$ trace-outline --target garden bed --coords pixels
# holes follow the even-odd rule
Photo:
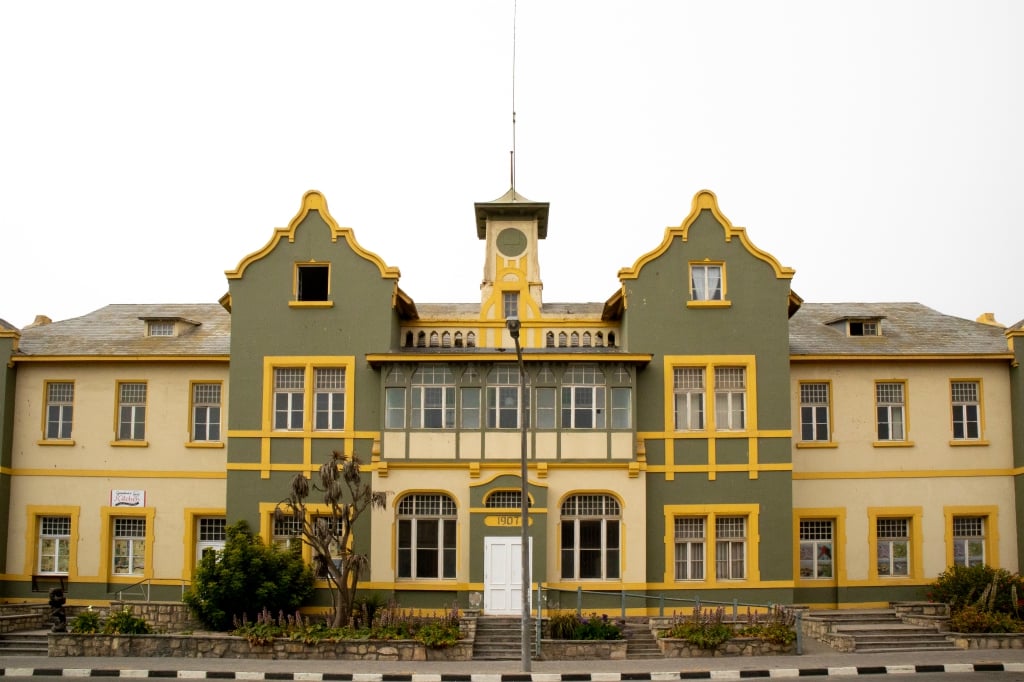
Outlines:
[[[252,644],[243,637],[211,634],[203,635],[118,635],[50,633],[47,653],[53,657],[92,656],[97,657],[156,657],[256,659],[279,660],[390,660],[413,661],[446,660],[472,660],[472,641],[462,640],[450,648],[432,649],[419,642],[410,640],[361,640],[323,641],[313,644],[280,638],[265,644]]]

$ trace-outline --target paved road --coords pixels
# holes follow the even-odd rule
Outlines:
[[[753,677],[856,676],[887,674],[936,674],[940,673],[975,674],[980,680],[984,673],[1013,672],[1000,678],[1024,680],[1024,649],[1002,649],[873,654],[840,653],[821,643],[804,638],[802,655],[608,661],[532,661],[530,674],[522,673],[520,660],[449,662],[230,659],[194,658],[69,657],[11,656],[0,658],[0,675],[7,677],[98,677],[268,680],[363,682],[618,682],[626,680],[737,679]]]

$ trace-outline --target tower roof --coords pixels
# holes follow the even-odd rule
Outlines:
[[[477,225],[478,239],[485,239],[487,219],[497,217],[508,219],[525,219],[535,218],[538,223],[538,239],[546,239],[549,206],[548,202],[534,202],[517,193],[514,188],[510,188],[505,194],[494,200],[487,202],[478,202],[474,204]]]

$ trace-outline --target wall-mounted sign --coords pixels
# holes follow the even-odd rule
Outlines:
[[[491,527],[521,527],[521,515],[517,514],[509,514],[505,515],[489,515],[484,517],[484,525]],[[532,526],[533,522],[533,518],[528,516],[528,525]]]
[[[111,490],[110,502],[110,506],[115,507],[145,507],[145,490]]]

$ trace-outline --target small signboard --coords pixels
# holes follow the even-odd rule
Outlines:
[[[111,490],[110,501],[110,506],[115,507],[146,507],[145,496],[146,498],[145,490],[116,490]]]

